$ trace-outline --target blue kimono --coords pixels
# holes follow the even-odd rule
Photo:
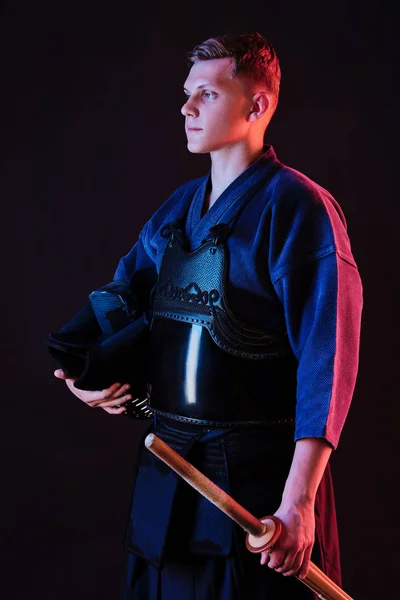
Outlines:
[[[319,436],[336,448],[349,408],[356,380],[362,303],[362,286],[347,234],[345,218],[338,204],[327,191],[301,173],[279,162],[272,147],[267,146],[263,155],[235,179],[206,213],[202,213],[211,174],[189,182],[177,189],[144,226],[134,247],[119,263],[114,279],[125,279],[146,306],[160,268],[167,241],[162,232],[166,223],[183,219],[189,250],[197,249],[215,224],[229,223],[234,231],[227,241],[229,251],[228,292],[230,308],[238,319],[251,327],[287,335],[297,366],[297,387],[293,403],[294,428],[290,424],[240,433],[231,430],[191,428],[156,418],[152,429],[254,514],[260,518],[277,510],[297,439]],[[130,552],[125,599],[146,598],[152,600],[206,598],[222,600],[235,598],[313,598],[312,593],[295,578],[286,578],[259,565],[259,557],[244,551],[244,534],[232,521],[169,472],[160,473],[160,468],[147,450],[142,450],[126,538],[127,547]],[[332,486],[328,466],[321,482],[316,501],[316,538],[312,559],[335,581],[340,584],[340,564]],[[268,416],[270,399],[266,399],[266,412]]]

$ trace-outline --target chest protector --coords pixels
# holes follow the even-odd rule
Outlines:
[[[149,403],[156,415],[170,417],[180,421],[227,427],[292,420],[295,410],[297,364],[285,334],[258,330],[239,321],[229,308],[227,296],[228,270],[228,249],[226,241],[231,232],[229,225],[218,225],[210,230],[210,236],[194,251],[186,251],[185,238],[179,223],[175,222],[164,227],[162,235],[168,239],[154,293],[150,337],[150,352]]]

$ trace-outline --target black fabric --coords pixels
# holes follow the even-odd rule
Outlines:
[[[249,553],[242,557],[239,552],[230,557],[220,558],[188,555],[168,558],[162,570],[158,570],[148,562],[134,555],[130,555],[128,560],[123,600],[265,600],[269,599],[284,600],[316,600],[316,595],[305,585],[296,578],[283,576],[267,567],[259,564],[260,557]]]
[[[117,382],[130,383],[133,397],[146,398],[147,390],[148,341],[149,330],[147,314],[140,312],[135,298],[131,293],[127,284],[122,281],[114,281],[92,292],[89,296],[89,302],[65,325],[56,333],[50,333],[45,341],[51,356],[67,375],[76,378],[75,387],[84,390],[99,390],[104,389]]]
[[[158,419],[151,430],[215,483],[256,516],[260,518],[275,512],[279,505],[284,484],[293,454],[293,424],[262,426],[237,430],[231,429],[219,430]],[[145,558],[159,568],[163,564],[166,544],[169,549],[167,554],[179,552],[212,556],[228,556],[232,553],[233,533],[236,524],[226,515],[185,482],[157,457],[145,448],[141,452],[126,540],[127,549]],[[259,477],[262,472],[268,473],[268,477]]]
[[[233,600],[276,598],[283,599],[312,600],[316,597],[306,586],[293,577],[289,578],[259,565],[260,555],[249,554],[245,546],[245,532],[223,513],[181,479],[177,478],[163,462],[157,459],[150,465],[148,456],[141,461],[139,469],[142,477],[136,485],[136,503],[133,507],[128,535],[128,548],[131,552],[128,561],[124,600],[196,600],[200,599]],[[196,435],[196,426],[180,431],[169,423],[160,423],[155,432],[177,450],[181,449],[188,460],[257,517],[261,518],[274,512],[279,505],[287,471],[290,467],[294,447],[292,426],[287,425],[254,430],[232,430],[218,433],[214,436],[202,430],[203,436]],[[311,560],[340,585],[340,573],[336,556],[337,540],[335,516],[330,503],[331,483],[329,468],[327,468],[317,495],[315,543]],[[162,550],[157,561],[133,545],[129,535],[142,540],[145,546]],[[167,495],[158,478],[172,482]]]
[[[136,476],[135,489],[131,506],[131,512],[126,532],[125,543],[128,550],[146,559],[159,569],[162,563],[173,504],[180,481],[176,473],[146,448],[142,446],[138,462],[139,464]],[[151,430],[182,456],[186,456],[195,442],[204,434],[204,430],[197,427],[186,427],[178,428],[169,426],[168,423],[159,422]]]

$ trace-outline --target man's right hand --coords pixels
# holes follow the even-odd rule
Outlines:
[[[91,391],[81,390],[75,387],[74,384],[76,378],[69,378],[62,369],[58,369],[54,372],[55,378],[63,379],[70,390],[73,394],[89,406],[93,408],[101,408],[110,414],[114,415],[123,414],[125,410],[124,404],[129,401],[132,397],[129,393],[130,384],[125,384],[115,383],[106,389],[97,391]]]

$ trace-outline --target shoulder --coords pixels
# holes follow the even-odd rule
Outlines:
[[[289,213],[295,209],[300,213],[306,214],[310,212],[316,214],[325,214],[332,217],[335,213],[346,228],[345,216],[342,209],[338,202],[329,191],[303,173],[285,165],[277,172],[273,197],[273,205],[277,208]]]
[[[347,225],[344,213],[339,203],[329,191],[299,171],[284,165],[277,174],[270,204],[271,217],[274,225],[278,227],[288,228],[299,233],[313,231],[324,238],[326,243],[332,243],[340,249],[342,238],[347,235]]]
[[[348,236],[346,220],[341,206],[329,191],[299,171],[284,165],[276,174],[270,202],[268,204],[271,238],[273,243],[271,256],[277,275],[296,265],[312,259],[320,258],[332,252],[337,252],[342,258],[355,265]]]

